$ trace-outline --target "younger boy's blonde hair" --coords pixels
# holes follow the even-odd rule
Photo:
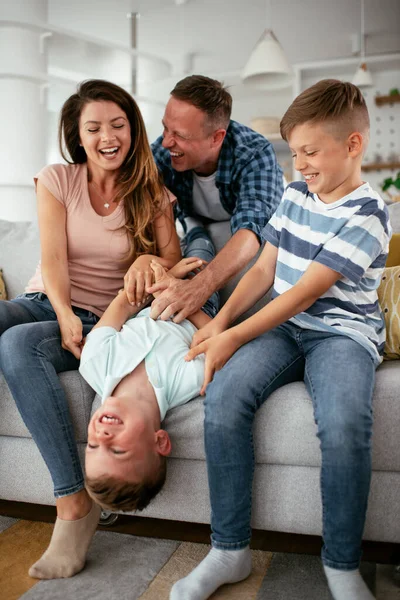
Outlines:
[[[109,475],[93,478],[86,478],[85,485],[87,491],[90,497],[102,508],[113,512],[118,511],[126,512],[129,511],[140,511],[144,509],[163,487],[166,477],[166,457],[160,455],[160,462],[156,474],[150,479],[146,479],[140,482],[133,483],[128,481],[118,479]]]
[[[359,88],[351,83],[332,79],[324,79],[310,87],[297,96],[284,115],[280,124],[281,137],[287,141],[294,127],[309,122],[315,124],[326,124],[334,137],[345,138],[353,132],[359,132],[368,138],[370,124],[368,110],[363,95]]]

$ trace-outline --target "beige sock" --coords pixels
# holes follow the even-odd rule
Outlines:
[[[43,555],[29,570],[29,576],[40,579],[50,579],[71,577],[82,570],[85,564],[87,551],[98,524],[101,510],[99,506],[94,503],[89,513],[84,517],[78,520],[70,521],[57,518],[49,546]]]

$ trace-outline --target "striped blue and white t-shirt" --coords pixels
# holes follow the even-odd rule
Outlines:
[[[384,202],[368,183],[364,183],[350,194],[331,204],[323,203],[316,194],[309,193],[306,182],[294,182],[286,188],[282,201],[262,233],[263,238],[279,249],[272,298],[277,297],[294,286],[314,260],[341,274],[341,278],[307,310],[289,320],[300,327],[321,331],[334,332],[347,335],[363,345],[371,354],[376,364],[380,364],[385,340],[385,326],[377,295],[377,290],[386,261],[391,231],[387,209]]]

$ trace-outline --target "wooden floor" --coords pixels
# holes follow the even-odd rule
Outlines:
[[[111,527],[101,527],[101,529],[133,535],[200,543],[209,543],[210,529],[208,525],[203,524],[172,521],[125,515],[120,515],[118,521]],[[321,537],[313,536],[254,530],[251,545],[253,549],[275,552],[292,552],[302,554],[319,555],[321,547]],[[56,514],[55,507],[0,500],[0,515],[8,516],[31,521],[54,522]],[[363,560],[385,564],[400,564],[400,544],[364,541],[363,546]]]

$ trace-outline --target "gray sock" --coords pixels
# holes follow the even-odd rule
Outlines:
[[[251,571],[251,554],[249,546],[240,550],[223,550],[212,548],[203,561],[186,577],[176,582],[172,588],[170,595],[170,600],[206,600],[218,588],[224,584],[238,582],[248,577]]]
[[[349,571],[334,569],[324,565],[324,569],[328,582],[329,588],[333,596],[334,600],[373,600],[374,597],[363,580],[358,569]]]

